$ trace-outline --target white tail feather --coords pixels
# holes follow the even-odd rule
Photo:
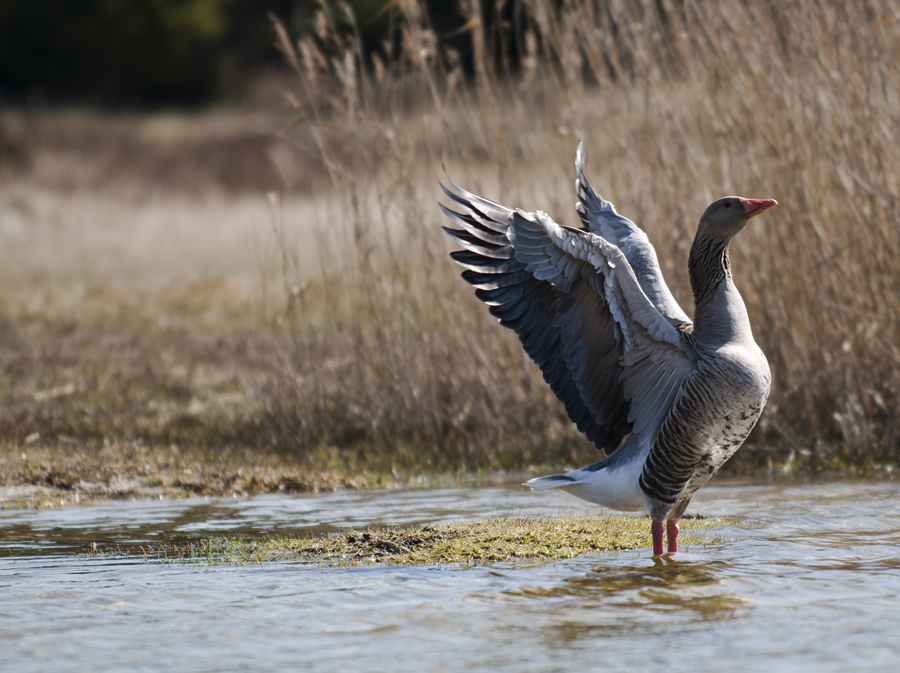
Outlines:
[[[625,511],[639,511],[645,509],[649,501],[639,487],[639,478],[642,467],[643,460],[627,460],[612,468],[604,467],[598,469],[598,464],[574,470],[566,474],[542,477],[529,480],[524,485],[537,489],[561,488],[579,498],[613,509]]]
[[[564,475],[554,475],[552,476],[534,478],[524,483],[523,485],[528,486],[534,489],[544,489],[555,488],[569,485],[570,487],[573,484],[574,480]]]

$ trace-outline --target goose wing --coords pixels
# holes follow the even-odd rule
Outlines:
[[[577,426],[597,448],[611,453],[630,432],[652,442],[685,382],[696,368],[694,353],[684,334],[673,326],[647,296],[623,251],[598,234],[558,225],[544,214],[515,211],[453,185],[459,194],[443,190],[464,212],[441,208],[461,230],[444,228],[464,249],[450,255],[466,269],[462,277],[476,287],[476,293],[503,325],[512,328]]]
[[[693,324],[675,300],[666,284],[661,272],[655,250],[645,232],[629,219],[619,214],[612,203],[604,199],[595,192],[584,175],[584,151],[583,142],[579,141],[576,157],[576,191],[579,201],[575,206],[586,230],[602,237],[620,249],[628,261],[644,293],[666,319],[675,326],[687,327]]]

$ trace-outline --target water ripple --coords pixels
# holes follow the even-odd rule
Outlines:
[[[137,556],[95,558],[78,555],[91,543],[107,548],[228,533],[252,536],[308,533],[381,523],[429,523],[496,514],[543,516],[601,511],[556,494],[536,494],[514,487],[337,493],[320,496],[120,503],[42,511],[0,511],[0,643],[0,671],[278,671],[282,670],[439,671],[681,671],[894,671],[900,648],[896,625],[900,601],[900,487],[888,483],[706,488],[691,510],[712,517],[734,516],[750,523],[724,526],[671,562],[653,563],[646,549],[545,563],[460,567],[318,568],[285,563],[246,567],[146,564]]]

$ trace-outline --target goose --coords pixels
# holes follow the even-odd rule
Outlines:
[[[668,554],[678,552],[679,522],[696,491],[738,450],[758,420],[769,395],[771,378],[767,360],[754,340],[746,308],[732,278],[728,245],[753,217],[778,204],[775,200],[727,196],[713,201],[703,213],[689,254],[688,267],[695,309],[693,322],[680,307],[665,283],[654,248],[645,233],[594,191],[584,176],[584,146],[580,141],[576,155],[576,207],[582,227],[560,226],[543,212],[511,209],[466,190],[451,180],[453,190],[440,186],[459,211],[441,205],[443,212],[460,229],[443,228],[463,249],[450,254],[464,269],[462,276],[501,324],[513,330],[576,426],[606,458],[568,473],[531,479],[524,484],[535,489],[560,488],[579,498],[614,510],[642,511],[650,516],[654,558],[662,555],[665,530]]]

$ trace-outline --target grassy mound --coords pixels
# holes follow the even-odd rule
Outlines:
[[[423,526],[371,527],[364,531],[354,531],[298,538],[276,538],[250,541],[238,538],[207,539],[201,543],[175,544],[154,551],[161,558],[176,561],[240,564],[286,561],[343,566],[378,564],[402,565],[461,564],[524,561],[550,561],[609,551],[624,550],[650,546],[650,524],[646,517],[611,516],[607,517],[569,517],[546,519],[494,518]],[[702,540],[700,530],[722,525],[720,520],[684,519],[679,542],[694,545]]]

